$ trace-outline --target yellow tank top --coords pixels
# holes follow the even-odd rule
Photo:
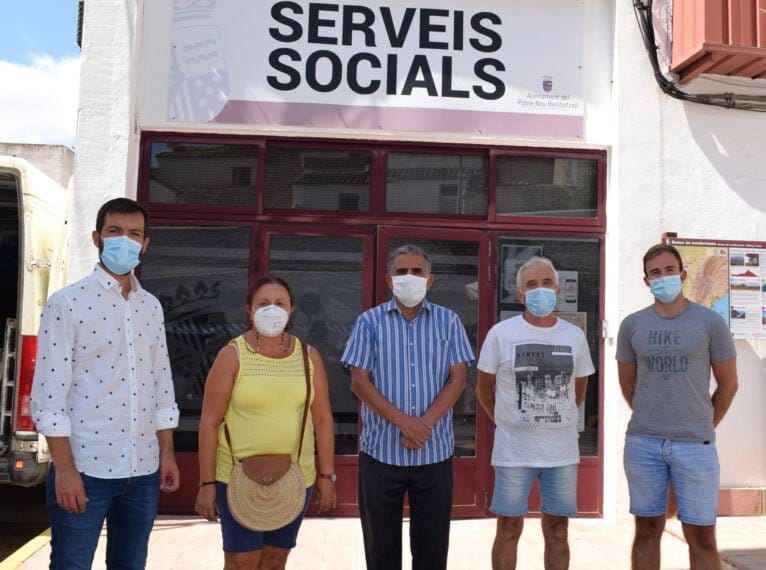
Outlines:
[[[284,358],[270,358],[254,352],[246,343],[241,335],[229,343],[235,345],[238,351],[240,364],[225,417],[236,459],[258,454],[273,454],[290,453],[295,461],[298,452],[300,428],[306,395],[306,382],[300,341],[296,338],[293,353]],[[309,408],[305,429],[301,456],[299,461],[307,487],[312,486],[316,480],[314,431]],[[228,483],[233,463],[222,425],[219,429],[216,464],[216,480]],[[313,366],[309,358],[311,385],[311,401],[314,401]]]

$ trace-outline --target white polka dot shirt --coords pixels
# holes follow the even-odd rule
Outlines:
[[[38,335],[38,350],[31,399],[32,415],[38,431],[47,436],[68,437],[78,471],[100,478],[119,478],[151,474],[159,467],[159,447],[155,431],[177,427],[179,414],[175,399],[167,348],[162,308],[158,300],[143,289],[132,274],[132,290],[127,299],[123,297],[118,282],[98,265],[92,274],[51,295],[43,314]]]

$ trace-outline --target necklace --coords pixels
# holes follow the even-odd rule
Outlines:
[[[245,339],[245,345],[249,352],[256,354],[260,353],[260,335],[256,330],[255,349],[251,348],[249,343]],[[286,353],[289,347],[289,342],[290,340],[288,335],[287,344],[285,344],[285,333],[283,332],[280,337],[280,342],[279,347],[282,352]]]

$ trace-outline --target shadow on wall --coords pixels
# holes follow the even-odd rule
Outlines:
[[[763,441],[756,434],[766,434],[766,414],[762,414],[766,399],[766,341],[760,340],[735,340],[737,355],[737,366],[739,377],[739,389],[727,414],[717,428],[717,446],[721,468],[721,487],[766,487],[766,447],[757,442]]]
[[[684,107],[691,134],[702,152],[729,187],[749,205],[760,212],[766,212],[766,171],[763,167],[766,154],[766,114],[740,110],[731,110],[696,104],[686,103]]]
[[[747,216],[747,223],[737,228],[729,227],[727,237],[734,240],[763,239],[764,217],[756,213],[766,213],[766,171],[763,167],[766,154],[766,115],[762,113],[718,108],[696,104],[686,103],[684,109],[690,133],[702,154],[722,180],[724,185],[742,199],[744,203],[732,207]],[[761,434],[766,433],[766,415],[762,412],[766,398],[766,340],[736,340],[739,389],[726,416],[716,430],[721,471],[721,487],[766,487],[766,447]],[[691,173],[700,183],[705,184],[704,173]],[[721,84],[720,89],[725,91],[726,85]],[[721,182],[710,182],[712,186]]]

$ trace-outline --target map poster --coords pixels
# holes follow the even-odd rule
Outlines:
[[[665,242],[676,247],[681,254],[687,274],[683,290],[686,297],[715,311],[727,322],[734,338],[766,339],[766,242],[752,242],[679,238],[665,238]]]

